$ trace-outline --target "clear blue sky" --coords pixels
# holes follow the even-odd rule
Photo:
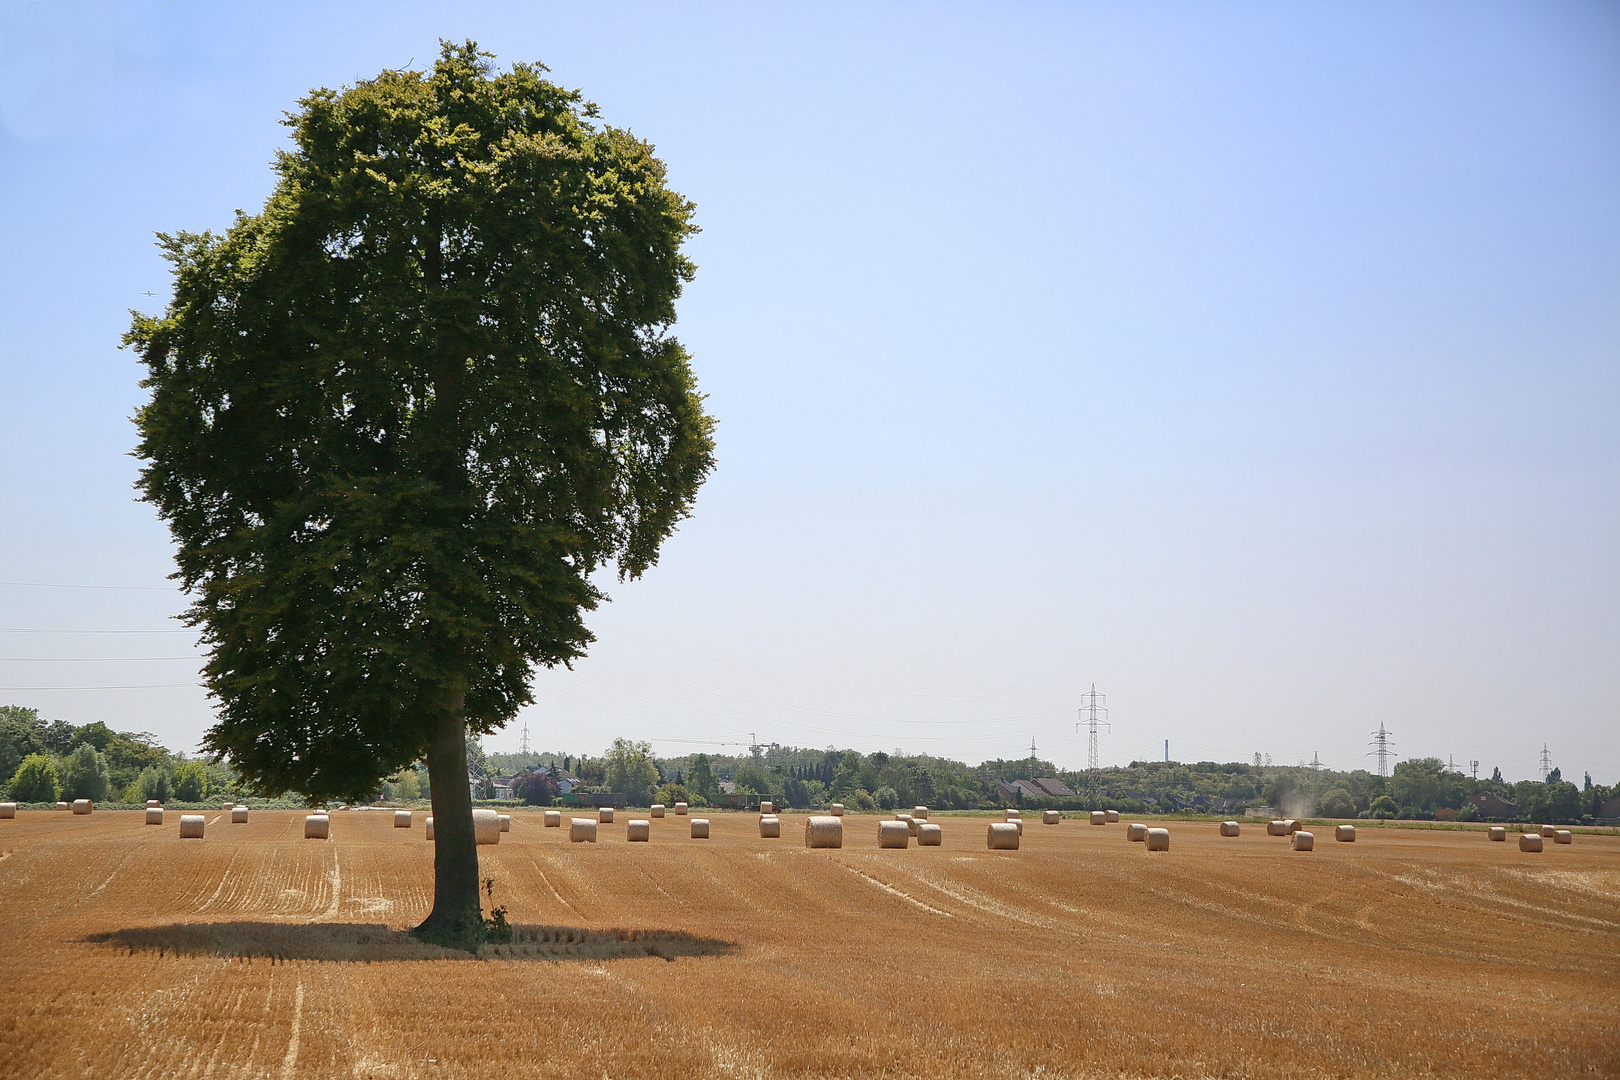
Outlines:
[[[719,469],[657,568],[598,613],[599,647],[575,672],[543,673],[527,722],[537,747],[596,752],[618,733],[652,740],[663,754],[746,740],[934,753],[973,760],[1038,752],[1068,767],[1085,764],[1077,695],[1095,682],[1113,708],[1102,760],[1171,757],[1365,765],[1370,731],[1387,723],[1399,756],[1435,755],[1533,777],[1543,742],[1567,777],[1620,781],[1620,5],[1610,3],[725,5],[3,2],[0,15],[0,579],[17,582],[151,587],[152,591],[0,587],[0,699],[193,745],[210,720],[188,634],[39,634],[14,629],[160,630],[179,608],[166,530],[132,492],[137,363],[116,347],[130,308],[161,309],[169,283],[153,232],[223,227],[268,194],[281,114],[309,90],[433,60],[437,38],[473,38],[503,61],[538,60],[658,148],[703,225],[679,327],[719,422]],[[515,749],[517,725],[485,745]]]

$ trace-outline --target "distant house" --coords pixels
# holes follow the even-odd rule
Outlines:
[[[493,777],[492,782],[495,799],[505,800],[513,798],[512,788],[515,777]]]
[[[734,794],[736,789],[736,785],[734,781],[721,780],[717,782],[721,793],[729,795]]]
[[[1047,795],[1057,797],[1076,797],[1077,793],[1055,778],[1036,778],[1029,782]]]
[[[1598,822],[1604,824],[1613,824],[1620,823],[1620,795],[1616,796],[1602,803],[1599,808],[1599,813],[1597,817]]]
[[[1515,817],[1517,813],[1516,804],[1504,799],[1489,791],[1480,791],[1468,796],[1466,801],[1477,807],[1480,817],[1484,819],[1507,819]]]
[[[1023,798],[1042,799],[1057,797],[1073,797],[1077,794],[1055,779],[1043,778],[1032,780],[996,780],[997,794],[1006,802],[1016,802]]]

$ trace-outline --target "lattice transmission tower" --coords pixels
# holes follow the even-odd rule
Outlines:
[[[1378,764],[1378,775],[1382,777],[1388,777],[1388,759],[1393,753],[1393,745],[1390,739],[1391,734],[1382,722],[1378,730],[1372,733],[1374,737],[1371,744],[1374,748],[1367,756],[1376,756]]]
[[[1082,696],[1083,703],[1079,711],[1081,721],[1075,725],[1077,732],[1083,723],[1088,729],[1088,768],[1094,788],[1099,770],[1098,725],[1108,728],[1111,734],[1111,726],[1107,720],[1106,695],[1098,694],[1093,683],[1091,690]]]

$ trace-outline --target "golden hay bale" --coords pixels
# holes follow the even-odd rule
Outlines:
[[[650,821],[646,819],[632,819],[627,822],[627,842],[650,842]]]
[[[597,819],[599,823],[614,823],[614,809],[611,807],[602,807],[598,809]]]
[[[1106,812],[1100,810],[1090,811],[1089,820],[1091,825],[1098,826],[1106,824],[1107,820]]]
[[[1567,845],[1572,844],[1572,832],[1569,830],[1555,830],[1554,839],[1555,844],[1560,844]]]
[[[908,847],[911,833],[905,821],[881,821],[879,825],[878,847],[888,849],[904,849]]]
[[[763,816],[771,815],[775,813],[775,808],[773,802],[769,800],[762,800],[759,806],[759,813]]]
[[[180,838],[200,838],[204,837],[205,819],[203,815],[182,815],[180,819]]]
[[[77,799],[72,802],[72,813],[75,815],[86,815],[92,813],[92,801],[88,799]]]
[[[408,810],[395,810],[393,817],[393,826],[396,828],[403,828],[408,829],[412,827],[412,812]]]
[[[14,802],[4,802],[0,804],[0,819],[15,819],[17,804]]]
[[[1007,808],[1003,810],[1004,821],[1011,821],[1020,818],[1021,815],[1019,810],[1015,808]]]
[[[425,818],[425,839],[428,841],[435,841],[434,819],[431,815]]]
[[[243,805],[234,806],[231,812],[231,823],[247,823],[248,819],[248,808]]]
[[[150,799],[151,800],[146,800],[145,805],[147,809],[161,807],[162,804],[160,800]]]
[[[1044,825],[1056,825],[1060,823],[1061,817],[1059,811],[1055,810],[1043,810],[1042,820]]]
[[[1343,824],[1335,826],[1335,838],[1336,842],[1354,843],[1356,839],[1356,828],[1352,825]]]
[[[1288,822],[1281,820],[1273,820],[1267,824],[1267,836],[1285,836],[1289,835]]]
[[[330,821],[329,816],[324,813],[306,815],[304,831],[304,839],[329,839]]]
[[[234,809],[235,804],[232,802],[224,802],[221,808],[222,812],[228,812]]]
[[[1557,830],[1553,825],[1542,825],[1539,829],[1540,836],[1547,839],[1553,838]],[[75,802],[75,813],[79,812],[77,808],[78,804]]]
[[[1131,823],[1127,825],[1126,836],[1127,840],[1131,842],[1141,842],[1145,841],[1147,837],[1148,827],[1142,823]]]
[[[561,821],[561,815],[560,811],[554,810],[548,810],[544,812],[544,827],[549,828],[556,828],[560,827]]]
[[[908,821],[912,820],[912,815],[905,813],[896,813],[894,819],[897,821]]]
[[[920,805],[914,807],[912,814],[913,818],[923,821],[927,821],[929,816],[929,807]]]
[[[1521,834],[1519,841],[1519,848],[1521,852],[1541,852],[1543,848],[1543,837],[1539,834]]]
[[[511,831],[510,826],[510,815],[504,814],[498,814],[499,827],[499,831],[503,833],[507,833]]]
[[[1219,830],[1219,835],[1223,837],[1234,837],[1240,835],[1240,825],[1238,821],[1228,821],[1221,823]]]
[[[842,822],[840,817],[829,815],[817,815],[807,818],[805,830],[805,847],[810,848],[842,848]]]
[[[1024,822],[1022,818],[1009,822],[1004,822],[1004,824],[1010,824],[1016,827],[1019,836],[1022,836]]]
[[[908,816],[904,819],[910,835],[914,837],[919,835],[919,830],[924,823],[913,817]]]
[[[691,819],[690,828],[690,838],[709,838],[710,832],[710,821],[706,818],[697,818],[695,817]]]
[[[70,809],[70,804],[64,801],[56,802],[55,809],[61,811],[65,811]]]
[[[1491,841],[1496,841],[1500,842],[1505,841],[1506,835],[1506,828],[1501,826],[1493,826],[1488,829],[1488,839]]]
[[[987,836],[987,848],[991,850],[1018,850],[1020,841],[1021,831],[1016,823],[1010,822],[992,823],[988,825]]]
[[[1314,849],[1314,835],[1310,832],[1301,830],[1292,834],[1291,841],[1292,849],[1298,851],[1309,851]]]
[[[942,825],[925,823],[919,826],[917,836],[919,846],[942,846]]]
[[[163,822],[164,810],[160,807],[148,807],[145,811],[145,825],[157,825],[161,826]],[[0,805],[0,816],[12,816],[3,813],[3,805]]]
[[[1295,819],[1285,819],[1285,825],[1287,829],[1287,834],[1291,836],[1303,827],[1302,823]]]
[[[764,815],[759,818],[759,831],[761,838],[779,838],[781,834],[781,827],[780,818],[776,815]]]
[[[1116,810],[1104,810],[1106,823],[1118,823],[1120,820],[1120,813]]]
[[[1146,851],[1167,851],[1169,847],[1169,831],[1165,828],[1149,828],[1146,834],[1145,841]]]
[[[840,803],[832,803],[829,809],[829,816],[836,817],[842,817],[845,810],[844,804]]]
[[[679,801],[674,804],[674,811],[676,815],[681,816],[688,814],[688,804],[685,802],[679,802]]]
[[[501,831],[498,812],[490,809],[479,808],[472,811],[476,845],[499,844]]]
[[[651,818],[664,818],[666,808],[664,804],[660,804],[654,803],[649,810]]]
[[[598,821],[589,818],[570,818],[570,841],[576,843],[596,843]]]

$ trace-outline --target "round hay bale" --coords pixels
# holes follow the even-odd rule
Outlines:
[[[150,800],[146,800],[145,805],[147,809],[161,807],[161,800],[151,799]]]
[[[1285,836],[1289,835],[1288,822],[1281,820],[1273,820],[1267,824],[1267,836]]]
[[[912,814],[913,818],[923,821],[927,821],[929,816],[929,807],[920,805],[914,807]]]
[[[627,822],[627,842],[650,842],[650,820],[644,819],[632,819]]]
[[[560,811],[554,810],[548,810],[544,812],[544,827],[549,828],[556,828],[560,827],[561,821],[561,815]]]
[[[1120,820],[1120,813],[1116,810],[1104,810],[1106,823],[1118,823]]]
[[[304,833],[304,839],[329,839],[330,821],[329,816],[325,813],[306,815]]]
[[[230,820],[233,824],[248,822],[248,808],[244,805],[239,805],[232,808]]]
[[[434,819],[431,815],[425,818],[425,839],[428,841],[435,841]]]
[[[0,802],[0,819],[15,819],[17,804],[14,802]]]
[[[990,823],[987,830],[987,849],[992,850],[1018,850],[1020,841],[1021,831],[1015,822]]]
[[[1288,835],[1292,835],[1297,832],[1303,827],[1301,823],[1295,819],[1285,819],[1284,823],[1286,827]]]
[[[1553,839],[1557,830],[1553,825],[1542,825],[1539,829],[1540,836],[1547,839]],[[79,813],[77,801],[75,804],[75,813]]]
[[[1488,837],[1490,841],[1505,842],[1506,834],[1506,828],[1502,826],[1494,826],[1489,828],[1488,833]]]
[[[508,833],[511,831],[510,826],[510,815],[504,814],[498,814],[499,827],[499,831],[503,833]]]
[[[663,804],[654,803],[649,810],[651,818],[663,818],[665,815],[666,806]]]
[[[676,802],[674,805],[674,811],[677,816],[685,816],[688,812],[688,804],[685,802]]]
[[[1541,852],[1543,848],[1543,837],[1539,833],[1535,834],[1521,834],[1519,841],[1519,848],[1521,852]]]
[[[476,846],[499,844],[501,832],[498,813],[492,809],[479,808],[472,811]]]
[[[570,841],[576,843],[596,843],[598,821],[589,818],[570,818]]]
[[[1554,839],[1555,844],[1569,845],[1572,844],[1572,832],[1569,830],[1555,830]]]
[[[1003,821],[1011,821],[1020,818],[1021,815],[1019,810],[1015,808],[1006,808],[1003,812]]]
[[[393,817],[393,824],[395,828],[401,828],[410,829],[412,826],[412,812],[408,810],[395,810]]]
[[[773,802],[769,800],[762,800],[759,806],[759,815],[766,816],[774,814],[776,810]]]
[[[818,815],[809,817],[806,822],[805,835],[805,847],[810,848],[842,848],[842,822],[840,817],[831,815]]]
[[[1003,824],[1010,824],[1016,827],[1018,834],[1022,836],[1024,821],[1020,818],[1010,822],[1006,822]]]
[[[879,825],[878,847],[886,849],[904,849],[908,847],[911,834],[906,822],[902,821],[881,821]]]
[[[234,809],[235,805],[233,802],[226,802],[222,804],[221,811],[224,812],[229,812]]]
[[[781,827],[780,818],[776,815],[764,815],[759,818],[759,833],[761,838],[779,838],[781,834]]]
[[[919,826],[917,834],[918,846],[942,846],[942,826],[937,824],[925,823]]]
[[[1148,827],[1143,823],[1131,823],[1127,825],[1126,836],[1127,840],[1131,842],[1144,842],[1147,837]]]
[[[1240,835],[1240,824],[1236,821],[1225,821],[1220,826],[1219,831],[1219,835],[1223,837],[1235,837]]]
[[[598,809],[597,819],[599,823],[614,823],[614,809],[611,807],[602,807]]]
[[[77,815],[87,815],[91,813],[93,808],[91,799],[77,799],[72,802],[72,814]]]
[[[71,808],[69,803],[64,801],[56,802],[55,809],[61,811],[67,811]]]
[[[1291,849],[1298,851],[1309,851],[1314,849],[1314,836],[1311,832],[1300,830],[1291,835]]]
[[[905,813],[896,813],[894,819],[897,821],[912,821],[912,815]]]
[[[697,818],[695,817],[691,819],[690,828],[690,838],[709,838],[710,832],[710,823],[708,818]]]
[[[829,816],[836,817],[842,817],[845,810],[844,804],[834,802],[829,808]]]
[[[1169,847],[1169,831],[1165,828],[1149,828],[1146,834],[1145,841],[1146,851],[1167,851]]]
[[[205,819],[203,815],[182,815],[180,819],[180,838],[204,838]]]
[[[1044,825],[1056,825],[1060,823],[1061,817],[1059,811],[1055,810],[1043,810],[1042,820]]]
[[[1356,839],[1356,830],[1354,825],[1340,824],[1335,827],[1335,842],[1353,843]]]
[[[161,826],[163,823],[164,812],[161,807],[147,807],[145,810],[145,825],[157,825]],[[0,806],[0,816],[10,816],[3,813],[3,806]]]
[[[1101,810],[1090,811],[1089,820],[1091,825],[1096,826],[1100,826],[1106,824],[1107,820],[1106,812]]]

